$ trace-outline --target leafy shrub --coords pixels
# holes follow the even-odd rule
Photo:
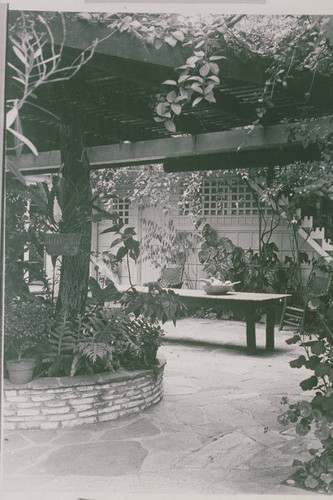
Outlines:
[[[197,310],[192,314],[192,317],[197,318],[209,319],[218,320],[229,320],[229,321],[234,319],[235,315],[233,312],[229,311],[224,311],[216,312],[214,309],[210,308],[201,308]]]
[[[278,257],[278,248],[274,242],[270,242],[263,243],[259,252],[255,252],[251,249],[246,251],[240,247],[235,245],[229,238],[223,237],[219,238],[217,232],[209,224],[205,224],[202,230],[203,241],[199,254],[199,260],[207,274],[225,280],[236,281],[240,281],[241,285],[236,285],[236,289],[244,291],[255,292],[261,292],[271,290],[278,292],[284,292],[286,287],[287,275]]]
[[[97,281],[97,280],[90,276],[89,281],[89,287],[92,294],[91,300],[92,301],[88,300],[88,306],[90,301],[94,306],[94,304],[98,307],[104,306],[105,302],[111,301],[115,301],[120,299],[122,295],[117,289],[113,282],[109,279],[106,280],[106,285],[103,289]]]
[[[160,327],[146,319],[158,316],[162,300],[168,319],[177,317],[178,313],[176,299],[170,294],[162,293],[162,299],[159,295],[154,306],[154,296],[146,297],[148,306],[141,308],[146,317],[137,318],[123,307],[116,309],[105,308],[105,301],[118,300],[122,296],[111,282],[103,290],[92,277],[89,282],[92,294],[85,313],[70,320],[65,317],[54,317],[54,306],[40,298],[32,296],[24,299],[13,299],[6,308],[5,321],[5,342],[6,360],[27,355],[34,357],[37,362],[35,376],[72,376],[76,374],[99,373],[105,371],[114,371],[121,367],[129,369],[137,369],[153,367],[157,362],[157,350],[160,345],[163,333]]]
[[[257,253],[250,250],[247,251],[248,263],[245,284],[245,291],[260,292],[271,290],[278,292],[283,292],[285,287],[285,276],[282,265],[278,257],[278,248],[274,242],[262,244],[261,251]]]
[[[88,314],[83,317],[79,316],[74,320],[62,319],[51,332],[47,342],[44,359],[45,369],[48,376],[54,376],[96,373],[107,371],[115,371],[121,366],[128,369],[137,369],[151,367],[158,362],[156,356],[158,347],[161,343],[162,331],[159,326],[152,325],[142,320],[136,320],[129,317],[120,310],[109,310],[100,308],[92,317]]]
[[[157,360],[156,356],[158,348],[162,342],[163,330],[157,325],[153,325],[141,319],[131,319],[125,323],[127,336],[125,348],[122,351],[119,356],[121,366],[124,366],[129,369],[136,369],[152,367],[153,365],[157,364]]]
[[[146,293],[140,293],[133,289],[130,290],[124,294],[121,300],[124,310],[128,314],[133,312],[136,318],[140,316],[151,323],[155,323],[159,321],[163,323],[170,320],[176,325],[177,318],[178,319],[185,316],[187,311],[186,307],[172,290],[164,290],[159,287],[157,287]]]
[[[25,355],[36,356],[38,352],[36,348],[40,342],[48,336],[52,325],[53,317],[53,306],[42,299],[38,297],[24,298],[25,299],[14,298],[10,303],[6,304],[4,321],[5,343],[5,355],[6,359],[20,358]]]
[[[124,222],[120,220],[109,228],[102,231],[101,234],[110,233],[114,233],[118,237],[113,240],[110,246],[110,249],[118,247],[116,255],[115,255],[111,257],[114,263],[120,263],[125,259],[127,267],[129,279],[130,284],[132,285],[131,278],[131,274],[130,270],[129,259],[136,261],[139,256],[140,252],[140,246],[139,241],[135,240],[134,237],[136,234],[134,227],[128,227],[124,228]]]
[[[304,354],[289,363],[294,368],[304,367],[313,372],[311,376],[301,382],[301,386],[304,391],[316,391],[314,396],[310,401],[305,400],[290,404],[286,397],[281,401],[289,407],[279,417],[279,421],[285,425],[289,423],[295,424],[297,434],[304,436],[313,431],[315,436],[319,441],[318,448],[309,450],[313,458],[305,462],[296,459],[293,464],[297,469],[293,477],[298,485],[311,490],[333,493],[333,298],[331,294],[320,298],[314,298],[310,300],[308,306],[310,310],[306,331],[302,334],[297,333],[291,338],[287,340],[288,344],[300,344],[304,349]]]
[[[6,293],[5,297],[6,303],[10,308],[12,299],[17,296],[28,292],[28,287],[24,279],[25,263],[23,258],[24,254],[24,248],[28,241],[28,234],[26,230],[27,214],[27,200],[18,192],[16,184],[9,174],[6,180],[6,226],[5,265],[6,269],[5,276],[5,283]]]
[[[223,237],[219,238],[217,232],[208,224],[204,224],[202,231],[203,242],[198,255],[199,261],[203,266],[204,270],[207,274],[223,280],[238,281],[244,282],[247,270],[247,259],[244,250],[240,247],[235,246],[229,238]]]

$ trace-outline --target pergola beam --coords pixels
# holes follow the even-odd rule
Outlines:
[[[141,63],[145,65],[150,64],[172,70],[182,65],[192,53],[192,47],[184,47],[179,44],[173,48],[163,41],[161,48],[157,50],[143,40],[125,32],[121,33],[116,31],[111,37],[112,30],[106,25],[109,23],[90,23],[78,18],[72,13],[65,13],[66,27],[66,49],[74,50],[78,54],[90,47],[95,40],[101,40],[95,49],[95,56],[104,55],[119,60],[121,65],[125,61]],[[263,57],[253,54],[245,60],[238,57],[229,50],[226,51],[227,59],[220,62],[221,72],[225,78],[230,78],[262,84],[265,78],[265,62]],[[63,29],[59,17],[49,20],[49,25],[52,31],[56,44],[60,45],[63,39]],[[10,23],[18,16],[18,12],[12,11],[10,15]]]
[[[236,130],[175,137],[130,143],[123,143],[87,148],[88,157],[92,169],[105,168],[111,168],[129,165],[148,163],[158,163],[170,159],[196,157],[208,155],[231,153],[235,155],[240,152],[275,149],[290,146],[290,137],[288,127],[285,123],[266,127],[257,126],[252,130],[247,127]],[[60,164],[60,151],[49,151],[36,157],[31,154],[24,154],[17,161],[17,165],[22,173],[49,173],[58,171]],[[307,130],[313,130],[316,125],[333,131],[333,126],[328,116],[320,119],[302,122],[302,134],[296,135],[293,145],[301,144]]]

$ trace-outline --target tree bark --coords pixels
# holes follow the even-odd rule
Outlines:
[[[67,123],[63,123],[60,128],[62,172],[59,187],[59,204],[62,211],[62,217],[60,231],[66,233],[71,232],[80,233],[82,236],[78,254],[73,256],[62,256],[59,290],[56,308],[57,313],[68,318],[74,317],[79,313],[83,313],[85,308],[88,290],[91,243],[91,226],[92,198],[89,163],[84,146],[82,130],[80,126],[80,117],[76,115],[67,108],[66,117]]]

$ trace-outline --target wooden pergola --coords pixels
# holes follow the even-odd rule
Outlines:
[[[287,88],[278,89],[273,96],[273,105],[254,129],[249,128],[257,116],[258,98],[265,82],[266,59],[249,51],[238,56],[226,45],[224,52],[226,58],[219,62],[221,84],[213,91],[217,102],[201,104],[194,108],[188,105],[176,120],[177,134],[167,131],[163,124],[154,122],[153,100],[157,94],[166,94],[169,90],[162,82],[176,77],[176,68],[183,64],[189,54],[189,49],[179,46],[172,48],[165,44],[158,50],[124,32],[113,36],[98,44],[92,58],[70,81],[43,85],[38,89],[38,104],[56,115],[65,103],[81,116],[85,143],[91,168],[102,168],[145,163],[163,163],[166,171],[232,168],[255,166],[283,165],[298,160],[304,161],[318,158],[318,150],[312,146],[304,149],[300,135],[291,143],[289,138],[288,123],[304,123],[311,129],[314,119],[328,127],[333,127],[327,117],[333,112],[333,79],[319,74],[314,79],[310,100],[305,98],[314,76],[309,72],[296,73]],[[38,109],[25,105],[21,115],[23,130],[39,151],[38,158],[27,151],[16,161],[23,173],[43,173],[56,172],[60,165],[58,122]],[[102,39],[108,35],[109,28],[103,25],[85,22],[73,14],[66,14],[67,34],[64,55],[64,64],[72,61],[97,38]],[[57,43],[61,42],[62,32],[55,19],[50,25]],[[9,76],[7,96],[16,93]],[[9,21],[16,13],[10,12]]]

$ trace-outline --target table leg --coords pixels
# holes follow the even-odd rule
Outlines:
[[[254,354],[256,351],[256,342],[255,321],[255,316],[256,312],[254,307],[252,308],[247,310],[246,317],[246,330],[247,348],[248,354]]]
[[[266,323],[266,351],[271,352],[275,351],[274,350],[274,338],[275,316],[275,307],[271,307],[267,310]]]

